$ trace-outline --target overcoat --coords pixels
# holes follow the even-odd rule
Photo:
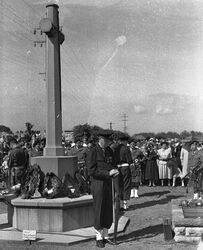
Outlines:
[[[87,153],[86,161],[88,172],[90,176],[91,180],[91,192],[93,196],[94,218],[94,226],[96,230],[99,230],[105,228],[109,229],[111,227],[113,219],[112,193],[112,182],[111,178],[109,174],[110,170],[114,168],[114,163],[113,152],[110,147],[103,149],[97,144],[96,146],[90,148]]]
[[[18,183],[19,183],[23,184],[25,180],[24,178],[29,162],[29,156],[26,150],[22,148],[19,146],[17,146],[17,147],[11,150],[9,154],[8,165],[8,167],[11,173],[11,185],[15,185]]]

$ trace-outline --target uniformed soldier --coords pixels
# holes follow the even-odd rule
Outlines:
[[[121,209],[126,210],[128,209],[128,201],[130,200],[131,188],[131,173],[130,166],[133,162],[133,161],[129,147],[127,145],[129,137],[129,136],[125,134],[121,134],[119,137],[119,144],[115,149],[114,153],[115,159],[115,161],[119,169],[119,177],[120,195],[121,203],[120,205]]]
[[[90,176],[91,180],[91,191],[93,196],[94,218],[94,225],[96,232],[96,245],[99,247],[104,247],[106,242],[113,243],[109,240],[108,233],[108,229],[111,227],[113,220],[112,191],[112,178],[119,174],[118,170],[115,167],[113,153],[112,149],[108,146],[109,140],[111,134],[106,131],[103,131],[98,134],[98,143],[94,146],[90,147],[87,153],[86,163],[87,163],[88,172]]]
[[[19,146],[16,139],[14,137],[12,140],[11,138],[10,145],[11,151],[9,152],[8,167],[9,168],[11,185],[13,187],[17,185],[20,187],[23,183],[26,170],[28,166],[29,160],[29,156],[26,150]]]

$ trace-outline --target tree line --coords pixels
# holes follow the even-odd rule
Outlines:
[[[183,131],[179,133],[174,131],[162,132],[155,133],[153,132],[148,132],[136,133],[132,136],[129,136],[129,137],[149,140],[150,138],[165,139],[170,138],[174,139],[175,138],[184,139],[189,137],[198,138],[203,138],[203,132],[197,131],[191,131],[183,130]],[[84,124],[80,124],[73,127],[73,130],[74,138],[87,136],[87,137],[91,135],[95,135],[104,128],[95,125],[91,125],[87,123]],[[27,137],[31,138],[32,134],[33,134],[40,131],[34,130],[33,129],[34,125],[29,122],[25,122],[25,131],[21,131],[19,132],[24,132]],[[10,128],[4,125],[0,125],[0,133],[5,132],[3,133],[13,134],[13,133]],[[117,130],[112,130],[108,129],[106,130],[112,131],[114,135],[117,135],[124,132]]]

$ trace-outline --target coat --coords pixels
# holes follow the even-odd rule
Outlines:
[[[12,177],[9,177],[11,184],[11,185],[15,185],[19,183],[23,184],[24,180],[24,175],[25,177],[26,170],[29,164],[29,156],[27,150],[24,149],[18,146],[17,147],[11,150],[9,154],[8,165],[9,171],[9,175],[11,174]]]
[[[90,148],[87,153],[86,161],[88,172],[90,176],[91,180],[91,192],[93,196],[94,218],[94,226],[96,230],[100,230],[104,228],[108,229],[111,227],[113,220],[112,192],[112,182],[111,178],[109,174],[110,170],[113,169],[114,165],[113,151],[109,146],[103,150],[98,144],[95,146]]]
[[[188,173],[188,157],[189,153],[187,149],[183,147],[182,147],[180,155],[180,157],[182,168],[181,178],[185,177]]]

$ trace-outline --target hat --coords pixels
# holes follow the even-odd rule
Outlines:
[[[162,141],[160,144],[161,146],[165,144],[166,145],[168,146],[169,143],[166,141]]]
[[[107,139],[111,139],[112,133],[111,131],[107,130],[102,130],[98,132],[97,135],[99,137],[103,137]]]

